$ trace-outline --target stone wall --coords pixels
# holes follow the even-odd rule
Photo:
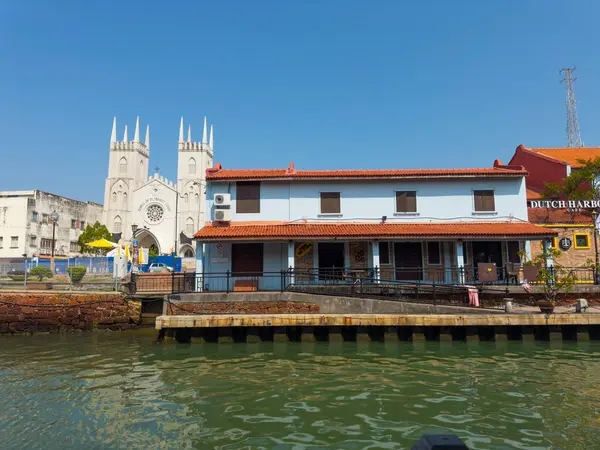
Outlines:
[[[319,313],[320,309],[319,305],[307,302],[279,301],[228,301],[208,302],[204,301],[198,302],[185,302],[175,301],[169,302],[166,306],[166,315],[173,315],[231,314],[296,314]]]
[[[0,297],[0,334],[47,332],[58,332],[99,329],[124,330],[135,328],[140,324],[141,316],[141,302],[132,301],[119,294],[85,293],[43,293],[25,292],[19,293],[1,292]]]

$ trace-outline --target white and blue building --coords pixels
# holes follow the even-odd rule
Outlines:
[[[502,166],[497,160],[492,168],[458,169],[376,170],[296,170],[292,164],[287,169],[245,170],[224,169],[218,164],[206,173],[206,207],[207,223],[196,234],[197,273],[204,274],[203,289],[222,290],[222,273],[240,289],[279,289],[278,272],[287,271],[296,283],[333,279],[354,280],[366,277],[378,280],[402,280],[438,283],[466,283],[482,279],[478,269],[480,263],[492,265],[498,282],[510,275],[510,264],[520,264],[519,250],[527,247],[527,242],[553,236],[554,232],[528,222],[525,180],[527,173],[521,166]]]

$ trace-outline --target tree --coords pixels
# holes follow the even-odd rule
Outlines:
[[[87,246],[88,243],[98,240],[103,238],[109,241],[113,240],[112,236],[105,225],[101,224],[97,221],[96,221],[93,226],[87,225],[84,231],[78,239],[78,243],[80,250],[81,254],[95,254],[98,252],[104,254],[111,249],[97,249]]]
[[[159,253],[157,248],[154,244],[150,246],[149,251],[149,257],[154,257],[159,256]]]
[[[545,198],[564,198],[572,200],[596,200],[600,199],[600,156],[592,160],[578,159],[577,162],[582,166],[571,171],[571,174],[565,178],[562,184],[548,183],[542,196]]]
[[[41,281],[45,278],[51,278],[53,277],[53,273],[51,269],[46,267],[41,266],[37,266],[32,268],[29,272],[30,276],[35,277],[36,277]]]
[[[574,269],[568,269],[556,261],[562,252],[558,249],[550,247],[542,253],[537,255],[532,261],[528,261],[526,252],[522,250],[518,252],[525,266],[529,265],[537,267],[537,279],[535,282],[541,286],[544,296],[546,305],[538,303],[541,309],[546,308],[553,309],[556,304],[556,299],[560,293],[567,294],[572,291],[577,279]],[[553,266],[548,266],[547,262],[551,257],[553,261]]]

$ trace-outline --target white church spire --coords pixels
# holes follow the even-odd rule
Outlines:
[[[210,128],[209,146],[212,150],[213,148],[214,141],[213,138],[213,125],[211,125]]]
[[[150,129],[148,124],[147,126],[145,138],[145,145],[148,150],[150,147]]]
[[[204,120],[203,133],[202,142],[203,144],[207,144],[208,143],[207,136],[207,118],[205,115]]]
[[[113,125],[112,129],[111,138],[110,142],[112,143],[116,143],[116,117],[114,117],[113,121]]]
[[[184,119],[182,115],[180,123],[179,139],[179,142],[184,142]]]
[[[189,124],[188,127],[188,131],[187,142],[190,143],[192,142],[191,135],[191,124]]]
[[[136,120],[136,124],[135,129],[133,142],[140,142],[139,125],[139,116],[137,116]]]
[[[128,129],[127,125],[125,125],[124,132],[124,137],[123,142],[128,142]]]

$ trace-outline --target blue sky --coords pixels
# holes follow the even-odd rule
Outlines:
[[[536,147],[565,145],[565,90],[558,70],[577,65],[576,91],[582,136],[586,145],[600,145],[600,60],[598,56],[600,1],[401,1],[397,0],[209,1],[152,1],[6,0],[0,3],[0,153],[2,157],[1,190],[38,188],[83,200],[102,201],[112,120],[117,115],[120,135],[126,122],[132,135],[136,115],[151,126],[151,167],[158,165],[163,175],[175,180],[179,118],[182,114],[199,140],[204,114],[215,126],[215,160],[230,168],[286,167],[293,160],[297,169],[457,167],[490,166],[496,157],[507,163],[518,144]]]

